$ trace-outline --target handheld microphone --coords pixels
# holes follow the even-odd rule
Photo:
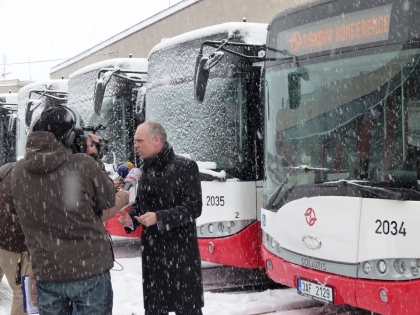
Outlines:
[[[119,166],[117,170],[117,174],[119,175],[119,178],[124,178],[122,179],[126,178],[130,171],[129,167],[125,166],[126,165],[122,165],[120,166]]]
[[[123,189],[123,190],[127,191],[138,182],[140,178],[142,173],[140,169],[138,168],[132,168],[128,174],[124,181],[125,185]]]

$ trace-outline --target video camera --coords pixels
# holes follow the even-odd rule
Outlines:
[[[88,139],[97,147],[98,155],[99,159],[102,159],[103,156],[108,154],[109,151],[108,140],[99,137],[99,142],[94,141],[94,140],[85,134],[85,132],[90,132],[94,134],[99,130],[106,130],[106,127],[100,124],[96,126],[87,126],[76,128],[75,131],[74,150],[78,153],[86,153],[86,140]]]

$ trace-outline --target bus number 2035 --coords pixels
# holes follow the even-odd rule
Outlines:
[[[224,196],[207,196],[206,195],[207,201],[206,205],[209,206],[224,206],[225,204]]]

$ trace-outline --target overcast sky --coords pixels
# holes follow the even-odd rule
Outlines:
[[[0,0],[0,80],[4,80],[3,74],[6,73],[5,79],[34,80],[43,80],[49,78],[50,68],[62,62],[56,59],[68,59],[88,49],[157,13],[183,0],[103,0],[99,1],[89,0]],[[47,60],[55,61],[44,62]]]

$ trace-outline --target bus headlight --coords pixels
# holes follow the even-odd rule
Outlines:
[[[417,276],[418,274],[418,269],[416,267],[412,267],[411,266],[410,271],[412,275],[413,276]]]
[[[395,271],[399,274],[403,274],[405,271],[405,266],[404,261],[403,261],[399,259],[398,259],[394,261],[394,267]]]
[[[271,246],[272,248],[276,248],[276,243],[277,243],[273,237],[271,240]]]
[[[369,274],[370,270],[371,270],[371,266],[369,262],[364,262],[362,268],[363,273],[368,274]]]
[[[223,222],[219,222],[218,224],[218,228],[219,232],[223,233],[224,231],[224,226]]]
[[[202,236],[205,232],[205,226],[203,225],[201,226],[200,227],[200,233]]]
[[[208,227],[208,231],[209,233],[213,233],[214,229],[214,228],[213,224],[209,224]]]
[[[268,243],[270,242],[270,235],[266,233],[265,234],[265,242]]]
[[[383,260],[379,260],[377,264],[378,271],[383,274],[386,272],[387,268],[386,262]]]

